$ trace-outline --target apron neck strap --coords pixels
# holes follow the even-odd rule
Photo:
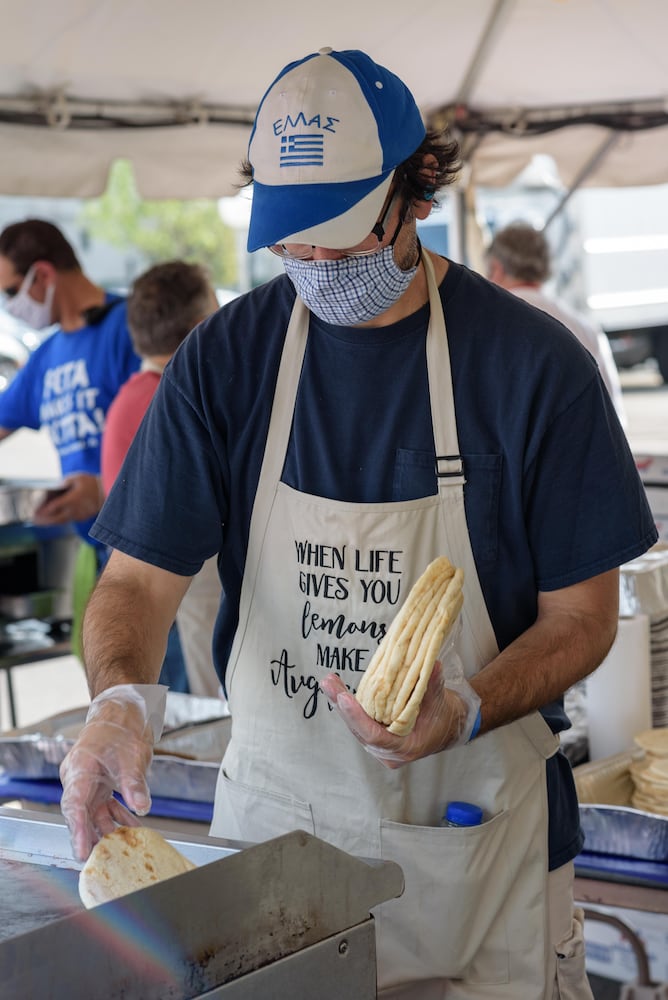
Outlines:
[[[458,440],[450,359],[444,313],[432,263],[428,253],[422,249],[422,260],[426,275],[429,298],[430,316],[426,345],[430,400],[436,456],[436,473],[439,493],[453,486],[462,486],[465,481]]]
[[[309,312],[304,302],[296,295],[289,322],[276,383],[270,421],[261,474],[261,478],[267,477],[271,482],[278,482],[281,476],[287,451],[295,404],[309,329]]]

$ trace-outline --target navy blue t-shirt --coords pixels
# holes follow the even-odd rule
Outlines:
[[[656,531],[628,445],[593,359],[562,324],[453,262],[440,286],[450,349],[459,440],[466,478],[465,509],[479,579],[500,650],[535,622],[538,591],[561,589],[617,566],[645,551],[656,539]],[[222,681],[236,625],[250,518],[265,445],[277,372],[295,293],[288,279],[282,276],[225,306],[186,339],[169,366],[92,533],[106,544],[178,574],[194,575],[205,559],[217,552],[224,593],[214,639],[215,663]],[[429,307],[390,326],[372,329],[334,327],[312,317],[282,481],[298,490],[342,501],[378,503],[413,499],[436,494],[435,455],[428,391],[425,344]],[[548,764],[551,868],[573,858],[582,845],[570,764],[558,753]],[[542,712],[555,733],[569,726],[561,704],[553,703]]]

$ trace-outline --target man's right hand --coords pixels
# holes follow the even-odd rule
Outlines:
[[[112,832],[118,824],[137,825],[136,815],[145,815],[150,810],[151,800],[147,779],[154,743],[160,737],[167,689],[157,685],[132,685],[122,684],[103,690],[91,703],[86,721],[76,742],[61,764],[60,773],[63,790],[61,809],[69,828],[75,857],[84,862],[97,841],[107,833]],[[113,796],[115,791],[120,792],[127,808]]]
[[[95,516],[101,508],[104,499],[100,476],[82,472],[69,475],[64,482],[64,488],[48,492],[46,498],[33,513],[33,520],[36,525],[54,525],[87,520]]]

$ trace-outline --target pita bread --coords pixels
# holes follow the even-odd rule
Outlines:
[[[101,839],[95,846],[80,873],[79,882],[79,895],[85,907],[90,908],[193,869],[195,865],[165,840],[160,833],[150,827],[133,827],[121,826]]]
[[[657,728],[649,729],[637,734],[634,738],[636,745],[652,756],[665,758],[668,757],[668,727]]]
[[[634,808],[661,815],[668,815],[668,727],[646,730],[636,735],[633,740],[644,752],[643,758],[632,765],[630,771],[634,786],[631,804]]]
[[[441,556],[428,565],[411,589],[405,601],[370,661],[356,692],[356,697],[368,715],[397,735],[406,736],[414,728],[423,698],[438,655],[461,609],[463,601],[463,571],[453,566],[446,557]]]
[[[380,721],[384,721],[387,700],[407,657],[412,650],[414,638],[419,640],[416,632],[423,619],[429,620],[433,613],[435,592],[441,593],[454,573],[454,568],[444,556],[429,564],[413,586],[399,611],[392,621],[386,634],[370,661],[357,689],[356,696],[366,711]]]

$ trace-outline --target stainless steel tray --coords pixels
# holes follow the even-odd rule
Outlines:
[[[213,802],[219,765],[230,737],[231,717],[224,701],[213,698],[203,698],[169,692],[167,698],[167,710],[163,738],[158,742],[149,774],[149,785],[153,796],[197,802]],[[59,767],[85,721],[87,705],[43,720],[28,729],[12,730],[0,738],[0,775],[17,779],[58,779]]]
[[[579,809],[581,825],[585,834],[585,843],[584,850],[590,853],[612,855],[641,860],[668,862],[668,817],[651,814],[630,807],[599,804],[581,804]]]

